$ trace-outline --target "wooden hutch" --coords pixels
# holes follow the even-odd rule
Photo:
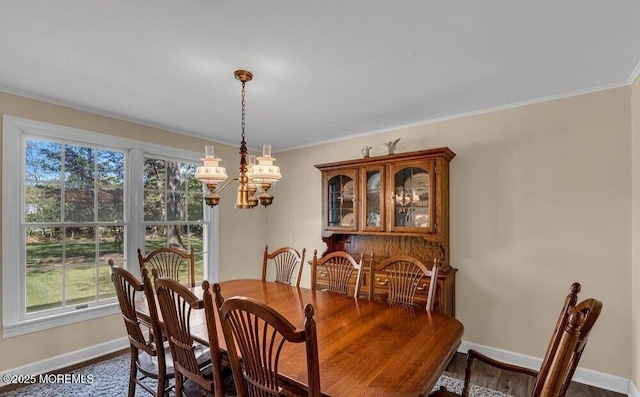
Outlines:
[[[394,255],[410,255],[420,260],[430,268],[435,258],[441,259],[436,309],[455,316],[455,270],[449,264],[449,163],[456,155],[447,147],[434,149],[321,164],[314,166],[322,172],[322,218],[322,238],[328,247],[322,255],[335,251],[344,250],[358,258],[363,252],[368,273],[371,254],[374,254],[374,269],[382,260]],[[374,274],[376,296],[384,299],[387,280],[383,274]],[[326,274],[319,268],[315,288],[323,288],[326,283]],[[426,294],[427,286],[421,286],[417,295]],[[364,276],[365,284],[370,277]]]

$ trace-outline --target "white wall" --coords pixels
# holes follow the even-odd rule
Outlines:
[[[81,111],[5,93],[0,92],[0,115],[8,115],[143,141],[194,151],[204,151],[204,145],[210,143],[202,140]],[[5,339],[0,339],[0,372],[104,343],[127,336],[121,315],[114,315],[85,322]],[[246,278],[255,278],[260,277],[262,252],[265,243],[266,221],[266,212],[263,208],[250,210],[235,210],[233,206],[235,202],[235,194],[231,184],[224,193],[219,215],[219,233],[220,237],[219,250],[219,279]],[[237,175],[237,165],[239,161],[238,148],[223,145],[216,145],[216,153],[223,158],[223,164],[227,167],[229,175]],[[0,249],[11,249],[2,245]]]
[[[457,153],[450,166],[451,241],[451,264],[459,269],[457,280],[457,316],[465,326],[465,341],[538,357],[543,356],[561,306],[572,282],[579,281],[583,286],[582,298],[595,297],[605,302],[603,312],[591,335],[580,366],[627,378],[631,377],[631,281],[631,182],[630,87],[622,88],[374,135],[307,148],[278,153],[276,157],[284,175],[276,190],[276,201],[268,217],[270,246],[290,245],[301,248],[325,250],[320,237],[321,219],[321,188],[320,173],[313,164],[361,157],[360,148],[373,145],[372,156],[383,154],[381,143],[402,136],[397,152],[447,146]],[[309,268],[303,274],[303,285],[309,285]]]
[[[632,379],[637,387],[640,388],[640,79],[636,79],[632,87],[632,95],[631,99],[632,113],[632,156],[633,192],[632,255],[632,305],[631,309],[632,331],[632,346],[631,350],[632,370]]]

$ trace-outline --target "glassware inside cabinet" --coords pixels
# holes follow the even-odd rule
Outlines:
[[[381,186],[381,174],[380,170],[366,170],[366,203],[365,201],[366,208],[365,215],[366,213],[365,226],[371,228],[379,228],[382,224],[382,208],[381,193],[382,195]]]
[[[329,179],[327,186],[328,190],[328,226],[335,226],[352,227],[355,221],[354,217],[355,201],[355,191],[354,180],[348,176],[344,175],[337,175]]]
[[[429,171],[421,168],[413,167],[408,167],[397,172],[394,177],[394,226],[398,227],[417,228],[426,228],[430,227],[430,176]]]

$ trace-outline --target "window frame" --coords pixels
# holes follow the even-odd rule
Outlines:
[[[127,268],[136,276],[140,277],[136,249],[144,246],[143,197],[143,162],[145,156],[163,156],[198,163],[202,155],[196,152],[79,129],[3,115],[2,124],[2,299],[2,337],[7,338],[118,313],[119,307],[115,298],[94,303],[86,308],[69,311],[56,311],[46,315],[28,315],[23,311],[26,298],[25,240],[23,233],[15,233],[24,228],[24,146],[25,136],[72,141],[111,148],[125,152],[125,201],[124,224],[127,228],[124,251]],[[204,266],[205,278],[216,281],[218,277],[218,208],[208,210],[205,206],[204,213],[206,227]],[[9,247],[21,247],[18,251]]]

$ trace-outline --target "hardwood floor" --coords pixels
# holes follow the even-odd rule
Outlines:
[[[533,379],[525,375],[501,370],[487,366],[479,362],[473,366],[478,369],[480,374],[472,378],[472,382],[480,386],[490,388],[517,397],[529,397],[533,384]],[[570,386],[566,397],[626,397],[626,395],[582,384],[573,381]],[[464,379],[464,375],[466,362],[466,355],[458,352],[445,371],[445,375],[459,379]]]
[[[525,375],[512,373],[500,373],[501,371],[486,366],[480,367],[483,363],[479,363],[477,368],[481,369],[482,375],[472,381],[476,384],[506,393],[516,397],[528,397],[533,384],[532,380]],[[574,382],[570,386],[567,397],[627,397],[626,395]],[[466,362],[466,355],[461,353],[456,353],[454,358],[445,371],[446,376],[463,380]],[[118,355],[129,353],[129,348],[116,352],[85,362],[59,369],[54,373],[66,373],[71,372],[83,366],[88,365],[114,357]],[[14,390],[23,385],[9,385],[0,388],[0,394]]]

